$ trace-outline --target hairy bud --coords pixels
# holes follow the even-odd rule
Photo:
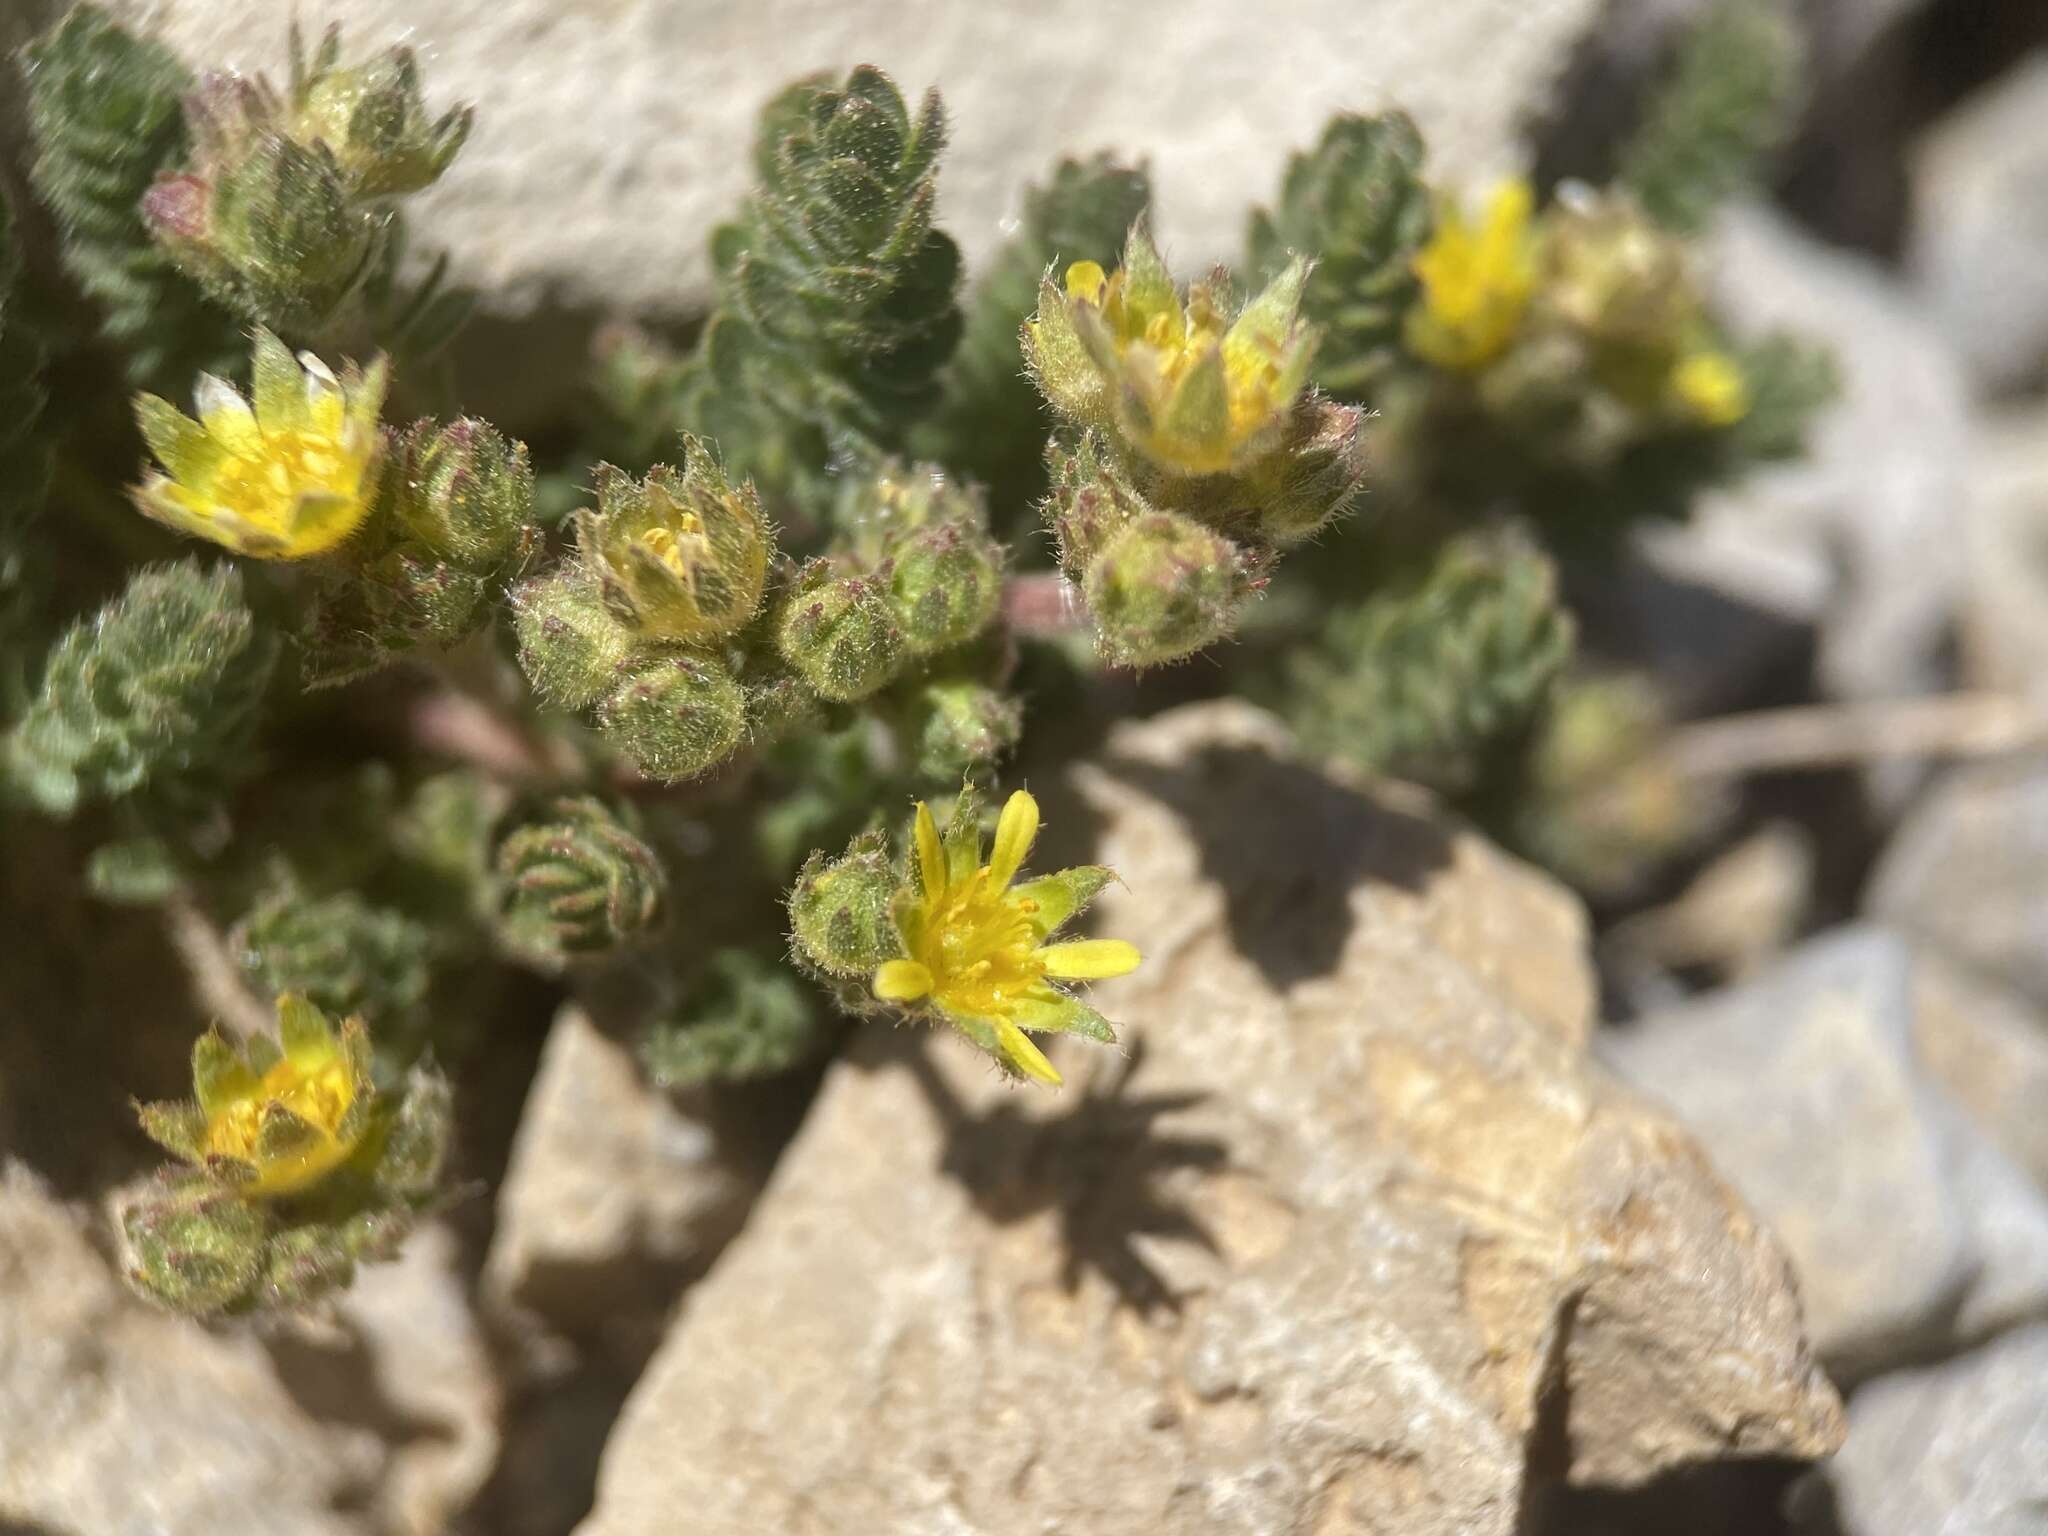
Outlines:
[[[262,79],[211,75],[186,105],[194,141],[194,163],[183,173],[161,177],[143,199],[144,221],[159,244],[218,301],[263,324],[290,331],[318,330],[366,279],[385,236],[388,215],[354,201],[344,174],[327,146],[291,138],[283,105]]]
[[[672,782],[699,776],[731,756],[743,738],[746,720],[746,698],[735,678],[713,658],[674,653],[653,658],[626,674],[602,706],[600,723],[606,736],[651,779]]]
[[[787,902],[797,954],[828,977],[865,978],[882,962],[897,955],[901,948],[890,917],[891,902],[899,883],[884,837],[875,833],[856,838],[840,858],[829,861],[815,852],[803,867]]]
[[[619,685],[634,640],[611,614],[584,573],[571,565],[522,584],[513,596],[512,605],[521,667],[540,696],[557,707],[573,710],[595,705]]]
[[[983,684],[970,681],[942,681],[928,684],[918,690],[914,703],[913,725],[917,772],[928,779],[958,781],[969,769],[992,762],[1015,745],[1022,731],[1022,707],[1015,698]]]
[[[887,585],[874,574],[839,574],[831,561],[812,561],[784,603],[776,630],[780,653],[820,697],[850,703],[875,693],[893,678],[903,662],[904,642]]]
[[[929,656],[970,641],[993,621],[1001,598],[1001,550],[991,538],[961,523],[947,523],[918,530],[895,547],[889,567],[889,602],[903,636],[905,647],[913,656]]]
[[[1087,569],[1082,591],[1096,626],[1097,649],[1114,665],[1141,668],[1183,659],[1225,636],[1234,625],[1239,607],[1252,588],[1247,556],[1231,541],[1181,514],[1155,511],[1136,519],[1104,547]]]
[[[292,33],[291,82],[292,130],[297,139],[326,146],[343,174],[351,196],[376,199],[419,191],[437,180],[462,146],[472,126],[473,112],[469,107],[454,108],[436,120],[429,117],[419,83],[416,59],[410,48],[389,48],[356,65],[340,68],[340,28],[330,25],[310,63],[305,57],[296,25]]]
[[[647,638],[699,645],[723,637],[750,620],[759,609],[773,537],[751,483],[731,484],[706,446],[686,439],[686,469],[657,464],[642,482],[607,464],[597,469],[598,512],[578,514],[577,535],[583,564],[596,581],[605,602],[620,622]]]
[[[552,970],[572,957],[609,952],[644,936],[660,919],[667,879],[659,858],[638,836],[628,820],[588,795],[556,797],[519,818],[499,839],[494,860],[497,877],[499,931],[511,950]]]

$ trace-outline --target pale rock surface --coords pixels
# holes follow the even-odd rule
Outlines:
[[[600,1031],[584,1011],[572,1003],[558,1013],[536,1071],[498,1196],[497,1222],[481,1285],[487,1303],[505,1316],[528,1313],[565,1335],[582,1336],[635,1321],[635,1314],[666,1312],[680,1275],[703,1266],[738,1226],[764,1178],[776,1136],[726,1126],[706,1095],[668,1095],[649,1084],[627,1047]]]
[[[412,1232],[395,1262],[362,1267],[351,1289],[336,1303],[337,1317],[367,1357],[370,1390],[392,1453],[379,1492],[385,1527],[396,1536],[434,1536],[448,1528],[489,1479],[499,1454],[501,1394],[489,1351],[473,1312],[456,1236],[437,1221]]]
[[[215,1332],[133,1300],[86,1237],[78,1217],[56,1202],[21,1164],[0,1166],[0,1529],[100,1536],[209,1536],[260,1529],[266,1536],[368,1536],[371,1527],[350,1513],[380,1470],[379,1447],[367,1432],[339,1432],[314,1421],[283,1387],[262,1344],[248,1332]]]
[[[1102,899],[1099,931],[1136,940],[1147,963],[1097,999],[1123,1025],[1127,1055],[1065,1041],[1061,1094],[1008,1088],[963,1042],[874,1025],[835,1068],[745,1230],[692,1295],[613,1432],[585,1536],[639,1536],[688,1511],[695,1536],[940,1536],[1109,1531],[1507,1536],[1542,1480],[1635,1482],[1682,1463],[1734,1454],[1818,1458],[1838,1443],[1839,1403],[1807,1352],[1785,1257],[1679,1128],[1588,1060],[1583,915],[1565,892],[1438,819],[1414,792],[1345,790],[1271,752],[1272,727],[1244,706],[1219,703],[1119,728],[1104,758],[1039,791],[1055,843],[1038,865],[1092,849],[1129,883]]]
[[[2048,1004],[2048,832],[2048,759],[2025,758],[1956,768],[1935,785],[1897,829],[1873,877],[1865,903],[1874,916],[1923,939],[1983,973],[2012,984],[2038,1003]]]
[[[1839,1536],[2039,1536],[2048,1519],[2048,1323],[2006,1334],[1970,1354],[1929,1367],[1892,1374],[1866,1386],[1851,1399],[1848,1443],[1828,1471],[1839,1513]]]
[[[1986,392],[2007,392],[2036,383],[2048,367],[2048,264],[2040,259],[2048,234],[2048,54],[2036,54],[1941,119],[1916,151],[1912,167],[1915,219],[1907,265],[1929,304]]]
[[[2048,1198],[1950,1098],[1917,1051],[1915,966],[1910,945],[1895,933],[1862,926],[1817,938],[1750,981],[1664,1013],[1603,1043],[1603,1055],[1634,1083],[1672,1105],[1790,1250],[1799,1273],[1814,1345],[1839,1375],[1862,1376],[1900,1360],[2048,1311]]]
[[[1914,1015],[1916,1049],[1950,1094],[2016,1165],[2028,1172],[2043,1191],[2048,1188],[2048,1016],[2017,993],[1923,948],[1916,952]]]
[[[1973,513],[1965,530],[1969,581],[1968,600],[1961,614],[1962,658],[1968,681],[1979,687],[2048,698],[2048,410],[2038,401],[1992,415],[1980,429],[1981,454]]]
[[[1315,0],[1267,13],[1225,0],[1055,0],[1028,7],[954,4],[941,0],[355,0],[298,7],[309,31],[338,18],[357,49],[405,39],[423,52],[431,103],[480,102],[475,135],[444,181],[422,201],[419,234],[453,251],[453,274],[516,313],[549,296],[563,305],[671,314],[703,307],[709,295],[708,235],[746,192],[756,111],[794,76],[875,62],[913,93],[938,84],[953,114],[954,146],[942,175],[941,218],[974,263],[997,244],[1022,207],[1022,191],[1062,155],[1108,149],[1152,162],[1166,248],[1187,269],[1239,255],[1248,207],[1273,195],[1286,154],[1313,141],[1332,112],[1402,104],[1419,118],[1438,169],[1460,178],[1495,175],[1519,164],[1521,121],[1543,103],[1572,46],[1602,11],[1597,0]],[[117,14],[160,22],[165,37],[192,61],[279,72],[288,10],[269,0],[114,0]]]

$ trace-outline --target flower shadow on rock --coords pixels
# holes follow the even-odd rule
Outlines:
[[[1153,796],[1183,819],[1200,853],[1203,874],[1221,888],[1233,943],[1279,991],[1335,971],[1352,926],[1351,891],[1364,879],[1419,893],[1452,859],[1452,841],[1442,827],[1383,798],[1370,818],[1358,815],[1356,793],[1315,770],[1250,746],[1209,746],[1173,766],[1116,754],[1104,759],[1105,771]],[[1234,807],[1230,818],[1219,821],[1212,812],[1219,804]]]
[[[1072,1293],[1092,1270],[1111,1286],[1123,1302],[1143,1314],[1179,1311],[1181,1298],[1146,1255],[1140,1239],[1193,1245],[1211,1256],[1220,1253],[1214,1234],[1165,1186],[1184,1171],[1217,1172],[1229,1166],[1229,1149],[1216,1137],[1173,1134],[1158,1122],[1197,1106],[1207,1095],[1198,1091],[1143,1093],[1131,1091],[1147,1052],[1138,1037],[1119,1066],[1103,1070],[1082,1093],[1070,1090],[1048,1115],[1043,1097],[1014,1094],[979,1116],[970,1113],[921,1048],[904,1053],[945,1128],[947,1140],[940,1168],[963,1186],[979,1211],[995,1224],[1007,1225],[1057,1210],[1062,1248],[1061,1285]]]

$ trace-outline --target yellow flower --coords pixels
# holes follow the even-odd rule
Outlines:
[[[279,1039],[253,1038],[239,1052],[215,1031],[200,1038],[192,1053],[195,1100],[139,1107],[142,1126],[160,1144],[233,1186],[242,1195],[259,1198],[296,1194],[321,1180],[354,1155],[371,1123],[374,1093],[369,1074],[369,1044],[363,1021],[351,1017],[337,1030],[317,1007],[300,995],[278,998]]]
[[[1096,261],[1075,262],[1058,288],[1047,278],[1037,314],[1026,326],[1026,345],[1035,375],[1053,405],[1078,423],[1116,430],[1140,453],[1174,474],[1203,475],[1241,471],[1275,446],[1308,379],[1317,337],[1297,315],[1309,264],[1296,257],[1252,300],[1237,310],[1220,284],[1196,282],[1184,300],[1142,224],[1129,235],[1122,268],[1110,275]]]
[[[987,864],[983,864],[973,797],[962,794],[943,841],[927,804],[917,804],[914,830],[918,883],[899,895],[894,918],[906,957],[882,963],[873,976],[874,995],[887,1002],[933,1008],[1015,1074],[1056,1086],[1062,1079],[1025,1031],[1062,1031],[1113,1043],[1115,1033],[1101,1016],[1053,983],[1062,981],[1103,979],[1128,974],[1141,962],[1138,949],[1123,940],[1046,941],[1113,878],[1103,867],[1083,866],[1013,885],[1039,828],[1039,808],[1033,796],[1019,790],[1005,804]]]
[[[1751,404],[1747,384],[1735,360],[1719,350],[1707,349],[1684,356],[1672,373],[1671,389],[1685,415],[1697,423],[1710,427],[1728,427],[1744,418]]]
[[[1455,371],[1476,371],[1505,352],[1521,326],[1537,281],[1539,242],[1531,226],[1534,193],[1526,182],[1509,180],[1495,189],[1476,228],[1454,201],[1442,204],[1435,233],[1415,258],[1412,267],[1422,286],[1422,297],[1406,318],[1405,337],[1409,349],[1427,362]]]
[[[174,528],[260,559],[300,559],[330,551],[356,531],[371,509],[382,446],[378,417],[386,387],[386,366],[381,358],[363,373],[350,366],[339,379],[310,352],[295,358],[276,336],[259,328],[254,339],[252,403],[213,375],[202,375],[194,389],[197,421],[155,395],[138,395],[136,409],[141,431],[166,473],[151,472],[133,494],[140,511]]]

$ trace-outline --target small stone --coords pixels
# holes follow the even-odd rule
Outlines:
[[[1929,1068],[1970,1117],[2016,1165],[2029,1173],[2042,1190],[2048,1190],[2048,1089],[2048,1017],[2013,990],[1973,974],[1924,948],[1915,954],[1915,1045]]]
[[[1898,827],[1874,874],[1865,903],[1870,914],[2048,1005],[2048,881],[2041,876],[2048,863],[2048,761],[2032,759],[1974,765],[1954,770],[1935,785]]]
[[[566,1337],[650,1326],[670,1304],[677,1278],[701,1270],[737,1228],[765,1176],[770,1154],[762,1145],[716,1120],[707,1096],[665,1094],[647,1082],[629,1049],[600,1031],[580,1008],[569,1006],[557,1016],[530,1089],[499,1195],[497,1225],[481,1283],[486,1303],[507,1317],[527,1313]]]
[[[2048,137],[2040,129],[2048,114],[2048,55],[2026,59],[1942,118],[1914,153],[1911,167],[1914,217],[1907,265],[1929,305],[1987,393],[2009,392],[2039,383],[2048,365],[2048,266],[2040,258],[2048,243]]]
[[[1836,1495],[1841,1536],[2037,1536],[2048,1519],[2048,1326],[2038,1324],[2006,1334],[1974,1352],[1924,1369],[1901,1371],[1868,1384],[1851,1400],[1848,1442],[1826,1473]]]
[[[367,1536],[373,1526],[345,1509],[359,1509],[380,1470],[379,1447],[368,1432],[341,1432],[315,1421],[281,1383],[262,1344],[250,1334],[215,1334],[133,1299],[90,1243],[80,1224],[20,1163],[0,1166],[0,1529],[73,1533],[225,1533],[259,1529],[267,1536]]]
[[[1920,1352],[1980,1335],[2048,1305],[2048,1199],[1946,1095],[1915,1050],[1915,967],[1908,942],[1882,929],[1860,926],[1818,938],[1759,976],[1611,1036],[1602,1053],[1633,1083],[1671,1104],[1786,1244],[1797,1266],[1814,1344],[1836,1375],[1858,1378]]]

